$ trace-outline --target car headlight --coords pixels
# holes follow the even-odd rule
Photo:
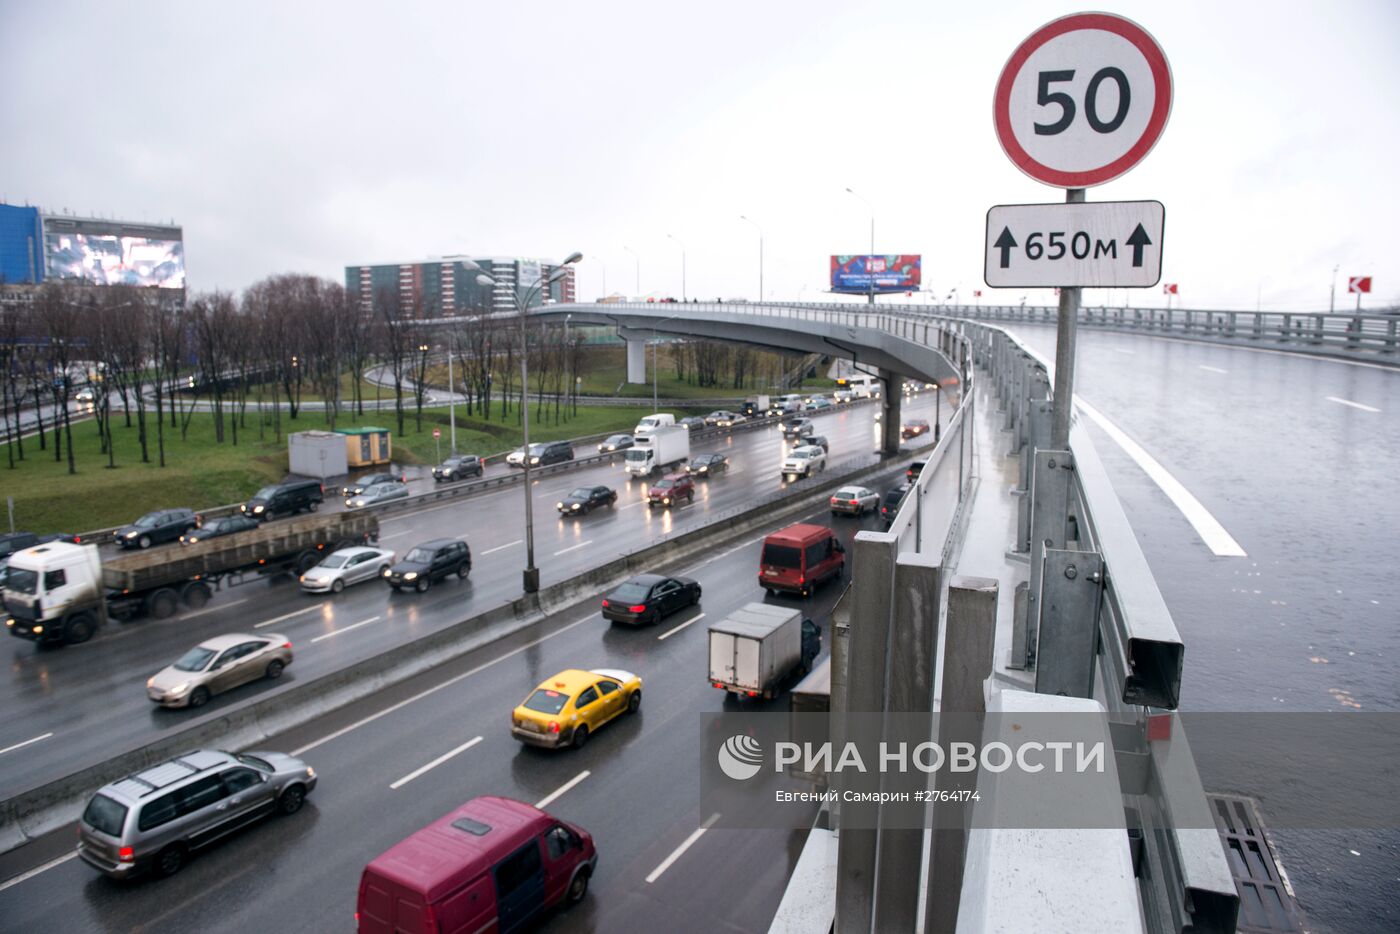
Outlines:
[[[417,572],[410,571],[402,576],[405,581],[410,581],[415,580],[418,576]]]
[[[353,504],[352,498],[348,498],[345,501],[345,505],[350,508]]]
[[[173,695],[178,695],[187,692],[191,686],[189,682],[184,682],[168,690],[167,693]]]
[[[137,537],[139,533],[135,531],[125,533],[125,538],[129,539],[133,539]]]
[[[392,573],[391,569],[386,567],[382,572],[382,576],[386,578],[391,577]]]
[[[570,505],[572,510],[577,510],[580,508],[580,504],[576,503]]]
[[[154,676],[148,679],[147,684],[148,689],[154,687],[154,680],[155,682]]]
[[[265,507],[261,506],[257,506],[253,508],[255,513],[262,513]]]
[[[540,458],[536,457],[530,457],[530,464],[536,464],[540,463]]]
[[[314,768],[308,766],[305,771],[306,777],[309,779],[316,779],[316,774]]]
[[[664,499],[663,497],[663,504],[668,505],[669,505],[671,501],[669,497],[665,497]]]
[[[560,510],[561,510],[565,507],[564,506],[562,502],[558,502],[557,504],[556,502],[556,508]]]

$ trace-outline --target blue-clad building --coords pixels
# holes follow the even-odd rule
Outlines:
[[[39,285],[44,279],[44,258],[42,224],[39,209],[32,207],[0,204],[0,283]]]

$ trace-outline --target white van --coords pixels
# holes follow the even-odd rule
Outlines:
[[[658,413],[643,417],[631,433],[637,438],[649,437],[657,428],[674,426],[676,423],[674,415],[670,413]]]
[[[776,405],[780,412],[788,413],[799,412],[803,410],[804,404],[803,396],[800,394],[787,394],[778,397]]]

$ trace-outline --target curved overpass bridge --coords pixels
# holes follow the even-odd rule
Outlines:
[[[844,358],[878,375],[887,385],[883,394],[883,450],[892,454],[898,450],[900,425],[898,379],[905,378],[944,385],[961,384],[968,362],[961,352],[950,319],[933,317],[926,312],[861,310],[850,306],[819,306],[807,304],[637,303],[598,304],[570,303],[530,308],[532,318],[568,318],[578,323],[613,327],[628,343],[629,378],[641,382],[645,341],[660,334],[711,340],[735,341],[765,348],[830,355]]]

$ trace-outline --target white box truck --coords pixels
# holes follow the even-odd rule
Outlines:
[[[678,464],[688,460],[690,452],[688,429],[678,426],[663,426],[654,429],[650,435],[636,438],[635,445],[624,452],[624,470],[631,476],[648,476],[660,467]]]
[[[740,697],[773,698],[791,676],[809,671],[812,663],[821,650],[820,629],[797,609],[761,603],[750,603],[709,627],[709,679],[712,686]]]

